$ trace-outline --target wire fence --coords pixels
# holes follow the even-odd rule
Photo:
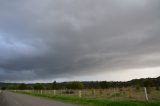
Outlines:
[[[39,94],[51,96],[61,95],[62,96],[70,96],[82,98],[82,97],[87,98],[97,98],[101,99],[118,100],[130,100],[147,101],[160,101],[160,90],[157,89],[153,87],[147,88],[135,88],[129,87],[131,88],[117,88],[101,89],[91,89],[75,90],[68,89],[58,90],[14,90],[14,92],[22,92],[26,93]]]

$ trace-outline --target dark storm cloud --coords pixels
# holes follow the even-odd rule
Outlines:
[[[120,0],[84,0],[86,1],[78,0],[29,0],[25,1],[15,0],[14,1],[7,0],[3,1],[0,1],[0,51],[1,49],[0,58],[0,81],[11,80],[25,80],[50,79],[68,77],[73,75],[77,76],[81,75],[106,71],[117,71],[127,69],[160,66],[160,50],[159,46],[160,34],[159,30],[160,24],[160,15],[159,10],[160,4],[159,0]]]

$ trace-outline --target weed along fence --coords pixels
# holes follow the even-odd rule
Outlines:
[[[101,89],[91,89],[75,90],[68,89],[58,90],[14,90],[14,92],[18,92],[25,93],[35,94],[51,96],[57,96],[55,95],[62,96],[70,96],[82,98],[98,98],[102,99],[117,100],[131,100],[148,101],[152,101],[156,100],[160,101],[160,90],[156,90],[154,87],[146,88],[147,87],[137,89],[135,88],[129,87],[127,88],[117,88]]]

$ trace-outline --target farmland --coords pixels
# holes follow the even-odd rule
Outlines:
[[[88,81],[82,82],[75,81],[71,82],[62,82],[60,83],[55,81],[52,83],[38,83],[28,84],[20,83],[8,84],[4,84],[1,87],[2,90],[5,90],[13,92],[17,94],[25,94],[34,96],[38,96],[50,99],[77,104],[80,104],[86,106],[122,106],[134,106],[160,106],[160,92],[159,85],[160,77],[156,78],[137,79],[125,82],[116,82],[98,81],[100,82],[95,81],[87,82]]]
[[[149,96],[149,101],[146,101],[143,89],[136,90],[132,89],[132,91],[129,90],[130,88],[120,89],[116,88],[118,89],[105,89],[83,90],[16,90],[12,92],[22,93],[30,95],[44,97],[44,98],[53,99],[57,100],[71,103],[80,104],[86,106],[111,106],[109,105],[116,106],[138,106],[160,106],[160,91],[157,91],[153,89],[155,88],[150,88],[151,92],[147,95]],[[127,89],[128,89],[128,91],[126,90]]]
[[[18,92],[34,94],[39,94],[51,96],[62,96],[77,97],[82,98],[80,97],[91,98],[105,99],[112,100],[132,100],[143,101],[147,101],[145,95],[144,88],[142,88],[138,89],[129,87],[130,88],[118,88],[102,89],[88,89],[78,90],[74,90],[68,89],[70,90],[65,89],[61,90],[14,90],[14,92]],[[160,90],[156,90],[156,88],[152,87],[147,89],[147,95],[149,99],[149,101],[160,101]]]

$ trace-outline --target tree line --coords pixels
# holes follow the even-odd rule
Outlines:
[[[43,89],[48,90],[56,89],[54,90],[63,89],[103,89],[117,87],[119,88],[133,86],[138,88],[139,87],[156,87],[158,90],[160,86],[160,77],[158,77],[156,78],[135,79],[130,81],[125,82],[117,81],[118,82],[113,81],[107,82],[109,81],[85,81],[81,82],[77,81],[69,82],[63,82],[59,83],[55,81],[51,83],[36,83],[32,84],[18,83],[0,83],[0,88],[3,90],[7,89],[14,90],[23,90],[28,89],[28,90],[30,89],[39,90]]]

